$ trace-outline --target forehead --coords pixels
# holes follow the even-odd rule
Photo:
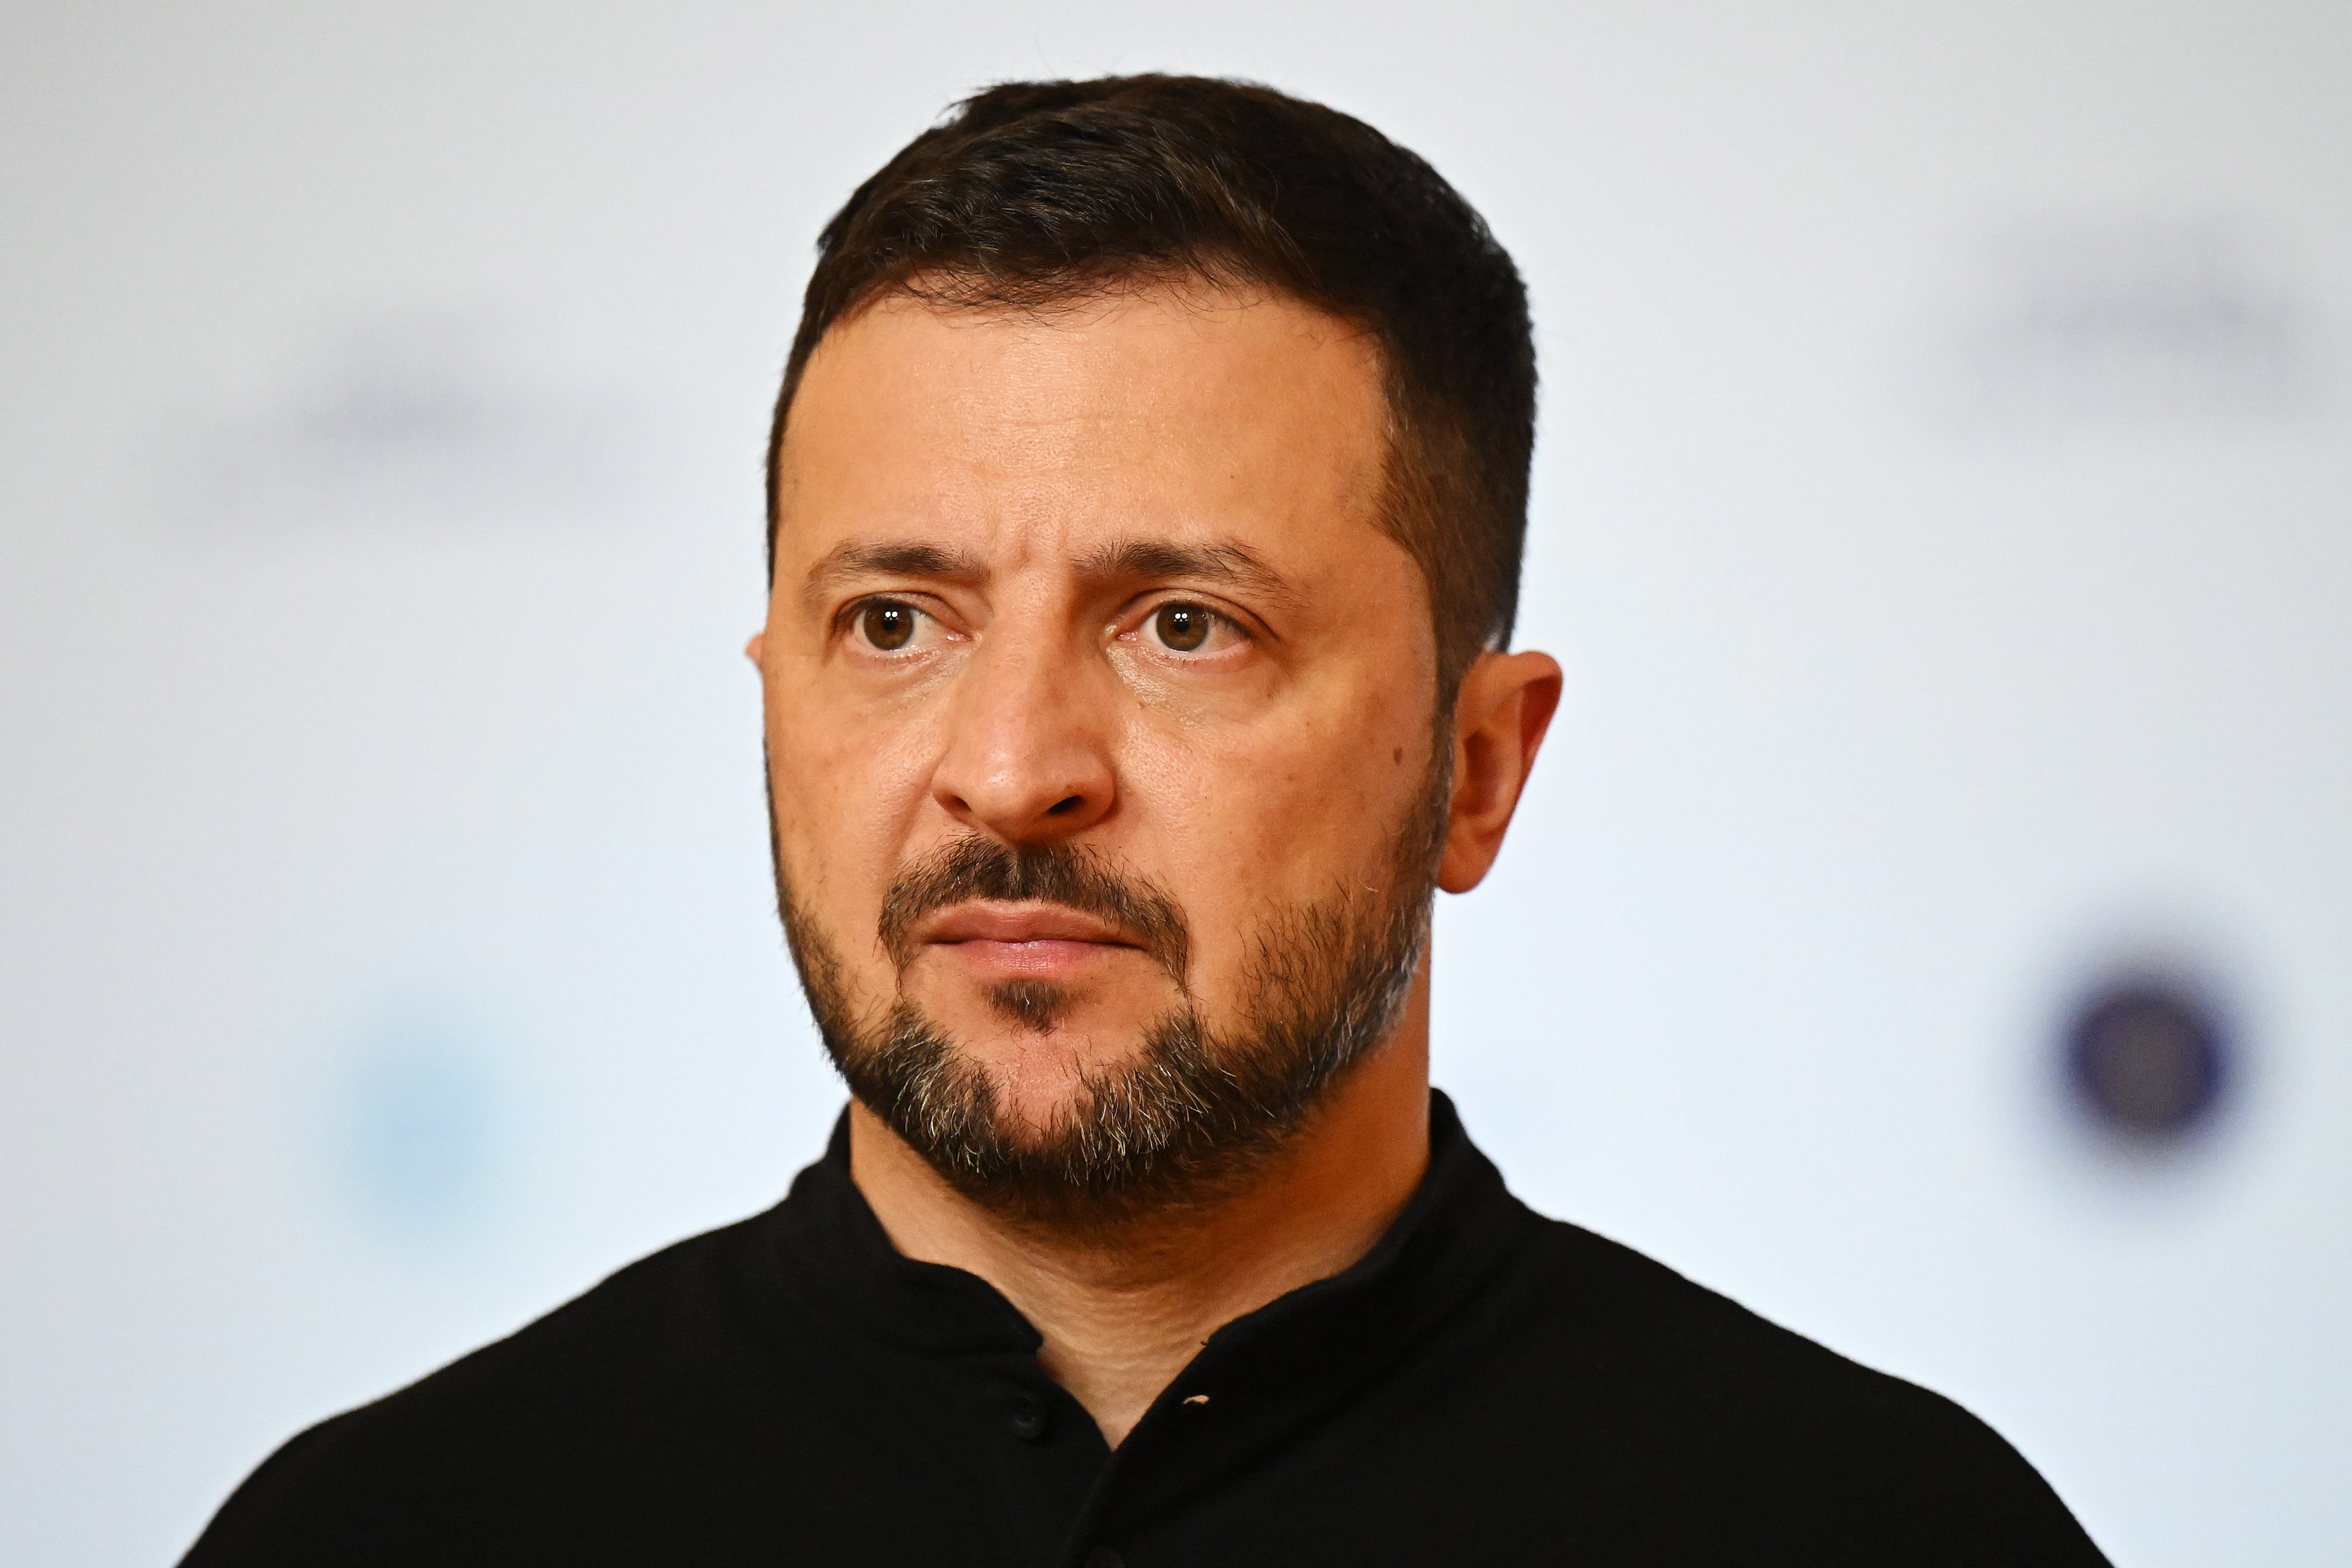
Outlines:
[[[906,297],[886,299],[830,331],[808,363],[793,405],[779,459],[779,559],[828,549],[848,532],[911,529],[979,535],[1000,546],[1080,544],[1093,532],[1220,538],[1294,555],[1358,548],[1375,527],[1388,429],[1378,350],[1353,327],[1284,298],[1151,290],[1070,305],[1045,314],[940,308]]]

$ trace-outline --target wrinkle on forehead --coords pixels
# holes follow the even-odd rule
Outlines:
[[[939,502],[984,503],[993,523],[1050,524],[1108,507],[1133,514],[1166,492],[1244,507],[1309,501],[1375,521],[1389,427],[1376,346],[1353,326],[1277,296],[1217,297],[1197,290],[1139,293],[1042,321],[1032,314],[939,308],[904,296],[881,300],[833,329],[809,363],[780,453],[779,510],[789,521],[815,483],[834,496],[899,487],[890,509],[910,524]],[[1164,532],[1176,516],[1129,515],[1128,521]]]

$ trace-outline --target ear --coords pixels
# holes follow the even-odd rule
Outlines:
[[[1454,775],[1447,838],[1437,878],[1438,886],[1449,892],[1466,892],[1480,883],[1494,863],[1562,692],[1563,674],[1558,662],[1546,653],[1482,654],[1464,677],[1455,704]]]

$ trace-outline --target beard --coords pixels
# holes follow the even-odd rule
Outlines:
[[[909,933],[923,915],[969,900],[1024,900],[1066,905],[1112,922],[1174,982],[1180,1000],[1147,1027],[1125,1059],[1078,1071],[1073,1089],[1040,1125],[1007,1114],[992,1071],[902,991],[879,1020],[859,1021],[838,956],[813,913],[794,899],[777,843],[778,900],[785,933],[824,1047],[853,1094],[959,1191],[996,1214],[1058,1229],[1091,1229],[1207,1203],[1242,1184],[1280,1150],[1337,1082],[1393,1032],[1425,953],[1451,781],[1451,736],[1443,732],[1429,772],[1376,864],[1338,878],[1328,898],[1273,907],[1251,933],[1238,1017],[1229,1028],[1212,1028],[1189,985],[1190,932],[1179,906],[1160,887],[1081,845],[1011,847],[978,835],[955,840],[898,875],[886,895],[877,936],[901,978],[919,951]],[[1070,998],[1051,982],[1014,981],[993,987],[987,1000],[1009,1022],[1042,1034],[1054,1028]]]

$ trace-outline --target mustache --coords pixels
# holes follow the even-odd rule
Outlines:
[[[1159,963],[1182,987],[1189,963],[1189,929],[1174,900],[1150,879],[1126,873],[1091,848],[1060,844],[1013,848],[977,835],[955,840],[901,871],[886,892],[877,931],[884,949],[902,972],[917,953],[912,930],[922,918],[940,909],[975,900],[1037,902],[1062,905],[1107,921]]]

